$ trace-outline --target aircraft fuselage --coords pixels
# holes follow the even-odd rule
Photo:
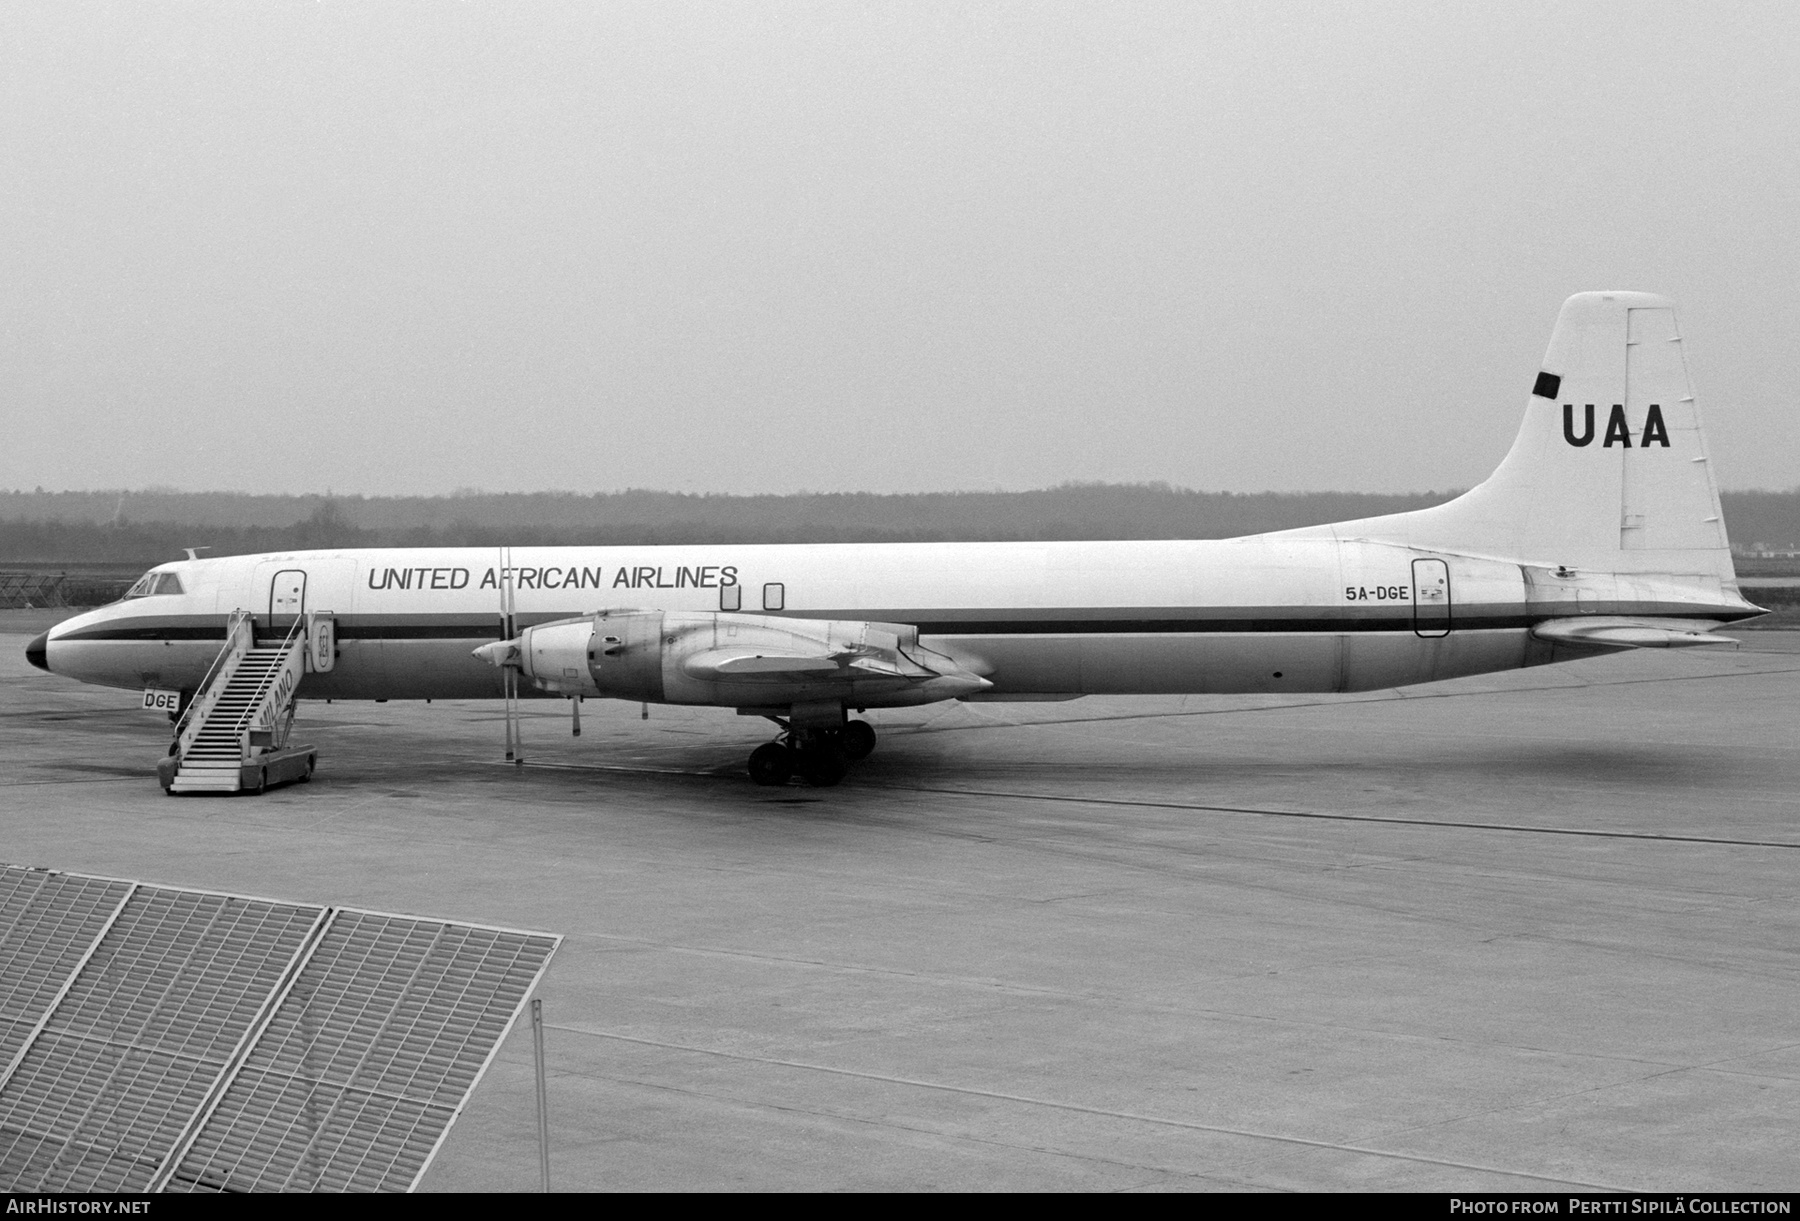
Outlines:
[[[1580,615],[1624,615],[1713,625],[1757,612],[1714,578],[1558,572],[1548,556],[1542,565],[1353,539],[1267,535],[1224,541],[1160,541],[403,549],[298,552],[175,562],[155,570],[176,574],[183,592],[132,598],[70,619],[51,632],[46,655],[50,670],[95,684],[192,690],[206,676],[233,610],[251,611],[264,632],[291,622],[296,612],[329,613],[335,625],[336,665],[304,678],[302,698],[435,699],[500,697],[502,674],[470,650],[505,637],[505,595],[511,586],[515,629],[612,608],[742,613],[812,620],[859,620],[916,625],[922,645],[957,659],[994,685],[980,699],[1135,693],[1345,692],[1420,683],[1595,654],[1532,638],[1533,624]]]

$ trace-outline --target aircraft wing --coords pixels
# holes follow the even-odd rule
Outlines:
[[[1548,620],[1535,626],[1530,633],[1536,638],[1563,644],[1626,648],[1668,648],[1713,645],[1729,645],[1735,648],[1741,643],[1734,638],[1712,635],[1710,629],[1719,625],[1711,622],[1699,631],[1692,621],[1643,619],[1605,616]]]

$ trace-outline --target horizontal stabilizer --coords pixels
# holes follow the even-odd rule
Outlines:
[[[1739,646],[1737,639],[1712,635],[1709,630],[1719,624],[1708,624],[1704,630],[1696,630],[1694,623],[1682,621],[1664,621],[1603,616],[1547,620],[1533,628],[1532,635],[1536,638],[1562,644],[1620,648],[1670,648],[1712,645]]]

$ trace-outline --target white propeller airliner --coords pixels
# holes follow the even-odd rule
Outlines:
[[[783,734],[751,756],[751,775],[766,784],[795,775],[829,785],[874,745],[874,730],[848,712],[953,699],[1050,699],[1097,693],[1345,692],[1407,685],[1592,656],[1613,649],[1730,643],[1713,629],[1763,612],[1740,595],[1671,302],[1645,293],[1599,292],[1574,295],[1564,304],[1513,447],[1490,479],[1454,501],[1426,510],[1229,540],[920,544],[341,550],[184,560],[155,567],[120,602],[70,618],[28,646],[32,664],[90,683],[191,693],[208,675],[234,610],[252,614],[257,633],[280,634],[306,615],[311,650],[299,697],[343,699],[500,698],[508,670],[544,695],[730,707],[776,719]]]

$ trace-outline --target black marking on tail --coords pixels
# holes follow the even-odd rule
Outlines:
[[[1554,400],[1560,391],[1561,376],[1543,371],[1537,375],[1533,391],[1534,396]]]
[[[1575,434],[1573,420],[1574,404],[1563,404],[1563,429],[1566,441],[1572,446],[1581,447],[1588,445],[1593,441],[1595,433],[1595,410],[1593,404],[1585,404],[1585,430],[1579,437]]]

